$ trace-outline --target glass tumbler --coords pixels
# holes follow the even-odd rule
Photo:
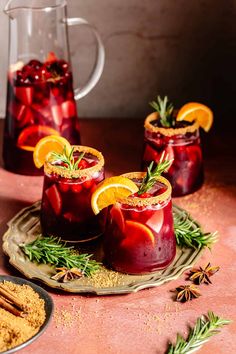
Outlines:
[[[108,213],[106,230],[104,236],[104,246],[105,262],[117,271],[132,274],[143,274],[165,268],[171,263],[175,256],[176,252],[176,243],[173,225],[171,193],[171,184],[163,177],[159,177],[149,193],[145,193],[145,197],[132,195],[125,199],[118,202],[111,207]],[[122,175],[131,179],[139,186],[145,173],[140,172],[136,172]]]
[[[93,148],[82,146],[74,146],[74,156],[75,160],[81,153],[85,153],[79,164],[79,169],[73,171],[61,168],[62,163],[46,161],[44,167],[44,180],[41,209],[41,222],[42,234],[57,237],[65,241],[78,242],[90,241],[97,238],[103,234],[105,226],[106,216],[106,210],[102,210],[98,215],[94,215],[91,206],[91,196],[95,189],[98,183],[104,179],[104,159],[102,154]]]
[[[204,181],[203,168],[202,150],[200,142],[199,127],[197,122],[190,123],[188,122],[177,122],[177,126],[174,128],[166,128],[158,126],[158,117],[156,111],[147,117],[145,121],[144,146],[142,169],[145,170],[151,161],[158,163],[163,153],[167,156],[168,154],[168,159],[173,159],[172,164],[166,173],[163,174],[170,182],[172,186],[172,196],[175,197],[181,196],[192,193],[200,188]]]

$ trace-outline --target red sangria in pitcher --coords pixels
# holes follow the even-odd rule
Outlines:
[[[86,95],[95,85],[99,79],[103,69],[104,61],[104,49],[100,38],[96,30],[89,25],[86,20],[79,18],[67,18],[67,4],[65,0],[56,1],[50,0],[25,1],[9,0],[4,10],[9,17],[10,28],[9,53],[9,64],[7,90],[7,100],[3,150],[3,158],[6,169],[16,173],[30,175],[42,174],[42,170],[37,170],[33,164],[32,153],[37,142],[45,136],[56,135],[65,137],[72,144],[80,144],[80,132],[76,104],[76,100]],[[97,40],[98,48],[95,69],[84,88],[73,89],[73,78],[70,60],[68,37],[68,26],[83,25],[90,26]]]

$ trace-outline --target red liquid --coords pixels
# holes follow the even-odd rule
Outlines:
[[[63,60],[52,59],[54,60],[42,63],[36,60],[31,60],[28,64],[24,65],[21,69],[14,72],[9,72],[8,78],[7,106],[4,138],[3,155],[5,166],[10,171],[21,174],[32,175],[42,174],[42,170],[38,170],[34,165],[32,155],[32,151],[37,142],[44,136],[57,133],[65,137],[72,144],[80,144],[80,139],[79,126],[72,82],[72,74],[69,68],[69,64]]]
[[[106,215],[106,210],[104,210],[95,216],[91,208],[91,196],[96,188],[96,185],[104,179],[104,171],[103,168],[100,172],[95,172],[92,178],[86,179],[85,177],[77,178],[64,178],[55,174],[50,175],[45,173],[44,180],[43,192],[41,210],[41,227],[44,235],[51,235],[62,238],[62,240],[74,242],[86,241],[97,238],[104,232]],[[90,159],[83,159],[81,163],[86,168],[93,166],[95,162]]]
[[[145,133],[144,152],[142,165],[142,169],[145,170],[151,161],[158,163],[163,152],[167,153],[169,158],[174,160],[167,173],[162,174],[170,181],[172,188],[172,197],[182,196],[193,192],[200,188],[203,182],[203,171],[202,150],[200,144],[200,139],[198,130],[193,133],[187,133],[183,135],[165,136],[159,133],[153,132],[146,130]]]
[[[167,267],[175,257],[176,249],[176,244],[173,226],[172,207],[171,199],[156,205],[136,207],[118,203],[112,206],[108,214],[107,226],[104,237],[104,245],[105,261],[114,269],[121,272],[133,274],[143,274]]]

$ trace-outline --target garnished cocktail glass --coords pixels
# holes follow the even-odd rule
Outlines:
[[[78,169],[74,170],[67,169],[62,161],[58,161],[49,157],[45,163],[44,168],[44,181],[41,212],[41,224],[43,235],[50,235],[58,237],[65,241],[78,242],[93,240],[100,236],[104,232],[106,216],[106,209],[102,210],[98,215],[94,215],[91,206],[91,196],[95,189],[98,183],[104,179],[104,159],[101,153],[92,148],[83,146],[74,146],[74,150],[73,154],[75,161],[80,158]],[[82,158],[80,153],[84,154]]]
[[[154,112],[147,117],[145,121],[144,153],[143,156],[142,169],[145,170],[151,161],[158,163],[163,153],[170,159],[174,159],[168,171],[164,175],[171,183],[174,197],[181,196],[194,192],[203,184],[203,170],[202,151],[200,143],[199,126],[197,122],[176,122],[175,127],[167,128],[161,126],[158,117],[158,113]]]
[[[140,195],[136,193],[114,204],[110,209],[108,213],[107,227],[104,236],[104,247],[105,261],[114,269],[121,272],[133,274],[143,274],[167,267],[175,257],[176,249],[176,244],[173,226],[172,206],[171,197],[171,184],[163,177],[160,176],[156,178],[156,182],[148,192]],[[138,172],[122,175],[133,180],[139,187],[145,173]]]

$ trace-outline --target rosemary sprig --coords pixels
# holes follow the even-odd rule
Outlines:
[[[51,151],[50,158],[51,160],[61,162],[65,165],[61,166],[56,166],[63,169],[67,169],[71,171],[78,170],[79,168],[78,166],[80,162],[84,156],[84,152],[80,153],[76,160],[73,154],[74,152],[74,147],[72,147],[70,152],[67,152],[65,145],[62,153],[52,152]]]
[[[188,247],[196,249],[204,247],[212,248],[211,247],[217,240],[217,232],[211,233],[203,233],[200,227],[195,224],[188,213],[181,211],[183,212],[173,214],[174,220],[174,227],[176,239],[178,246],[183,247]]]
[[[153,167],[154,161],[151,162],[147,169],[147,172],[145,176],[142,181],[141,185],[138,192],[138,196],[150,190],[156,182],[156,178],[158,177],[169,168],[173,161],[173,158],[172,160],[168,160],[168,155],[166,155],[166,157],[164,152],[161,157],[159,162],[153,170]]]
[[[154,101],[150,102],[150,105],[158,112],[160,120],[161,125],[164,127],[174,127],[175,125],[175,120],[173,116],[173,113],[174,107],[172,103],[168,103],[169,100],[167,96],[163,97],[165,98],[163,99],[159,96],[157,96],[157,101]]]
[[[90,276],[94,272],[99,269],[100,265],[97,261],[90,259],[92,255],[86,254],[77,254],[73,246],[68,247],[63,243],[59,240],[53,237],[39,237],[34,241],[30,243],[26,244],[21,244],[20,247],[30,260],[39,263],[50,264],[58,268],[61,267],[65,267],[69,269],[73,268],[77,268],[81,270],[85,276]]]
[[[179,333],[177,336],[176,345],[170,345],[169,350],[168,348],[167,354],[189,354],[194,352],[201,348],[202,345],[210,339],[215,334],[219,333],[219,329],[225,325],[228,325],[231,321],[221,318],[213,313],[209,310],[208,315],[204,315],[197,319],[197,321],[194,327],[190,329],[189,337],[185,340]]]

